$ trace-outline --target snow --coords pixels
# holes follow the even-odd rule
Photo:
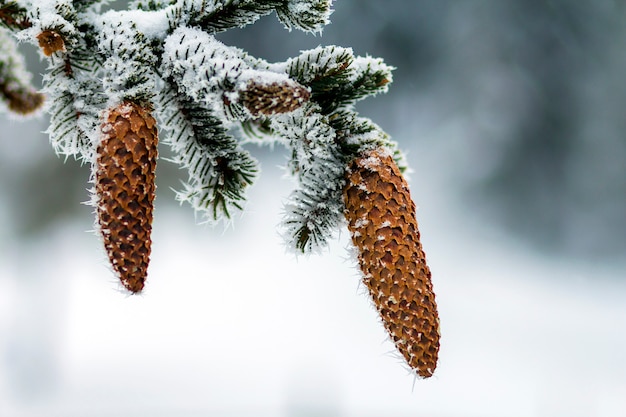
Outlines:
[[[49,354],[37,360],[58,364],[47,395],[26,394],[29,375],[21,362],[4,362],[0,388],[0,407],[7,416],[82,415],[100,416],[160,413],[165,416],[194,416],[215,413],[226,416],[298,416],[290,410],[316,406],[336,416],[413,415],[510,417],[527,416],[578,416],[611,417],[625,413],[626,366],[622,354],[626,346],[623,324],[626,319],[626,292],[618,269],[557,262],[518,248],[512,242],[474,233],[485,225],[468,226],[429,203],[420,218],[423,241],[433,273],[442,326],[441,361],[433,379],[413,381],[401,365],[365,294],[360,294],[355,259],[345,260],[346,235],[321,256],[295,260],[284,253],[282,243],[275,233],[281,205],[279,197],[288,191],[277,170],[269,170],[251,196],[251,206],[237,229],[223,232],[197,226],[180,207],[158,211],[154,228],[154,251],[146,293],[136,298],[118,293],[97,241],[77,227],[61,228],[54,235],[54,252],[45,243],[27,252],[40,260],[20,272],[14,268],[10,257],[2,257],[2,277],[28,273],[34,283],[3,279],[0,294],[11,302],[3,310],[1,330],[14,335],[14,326],[25,321],[22,311],[34,310],[33,317],[48,316],[46,321],[29,329],[31,337],[43,337],[38,352]],[[420,196],[429,202],[438,199],[429,192]]]
[[[279,13],[279,17],[289,31],[292,26],[305,31],[309,31],[313,33],[321,32],[324,26],[330,23],[329,18],[333,11],[331,8],[332,0],[290,0],[285,3],[288,10],[287,14]],[[315,9],[322,6],[320,13]]]
[[[378,148],[375,155],[371,155],[364,158],[359,158],[358,163],[362,168],[367,169],[373,171],[377,171],[382,163],[381,158],[392,156],[390,150],[386,148]]]
[[[286,83],[295,84],[286,74],[282,73],[277,73],[269,71],[264,71],[262,72],[257,70],[247,69],[242,72],[240,77],[239,90],[245,90],[249,82],[251,81],[261,85],[284,84]]]
[[[151,11],[130,10],[126,11],[110,11],[101,16],[104,22],[118,22],[122,25],[128,27],[134,26],[138,32],[150,39],[164,39],[169,30],[169,22],[167,14],[167,10]]]
[[[355,223],[354,227],[357,228],[362,228],[368,225],[369,224],[369,220],[367,216],[365,216],[362,218],[357,220]]]
[[[35,9],[35,14],[34,19],[31,19],[31,27],[19,33],[19,37],[24,40],[33,40],[44,30],[52,28],[62,28],[63,34],[73,34],[77,32],[74,24],[63,17],[63,12],[74,9],[73,8],[70,0],[39,0],[34,3]]]
[[[199,102],[206,102],[223,119],[227,120],[238,117],[230,113],[229,105],[224,103],[223,97],[224,93],[230,94],[232,102],[236,102],[239,94],[235,91],[224,91],[223,85],[237,85],[247,67],[243,60],[244,52],[237,48],[231,48],[218,41],[212,36],[198,29],[183,27],[175,30],[164,42],[163,66],[162,70],[165,77],[174,76],[177,82],[187,95]]]
[[[352,48],[347,48],[336,46],[319,46],[311,50],[302,51],[299,56],[289,59],[286,64],[289,74],[295,74],[300,70],[305,69],[299,78],[305,84],[315,78],[321,72],[330,72],[335,70],[345,64],[347,56],[349,60],[353,59],[353,52]]]
[[[375,58],[368,55],[364,57],[360,56],[355,57],[351,64],[354,71],[351,77],[353,81],[355,80],[364,73],[382,72],[387,74],[386,78],[387,82],[384,87],[380,90],[380,94],[388,91],[388,86],[392,83],[393,79],[392,72],[395,68],[386,64],[381,58]]]

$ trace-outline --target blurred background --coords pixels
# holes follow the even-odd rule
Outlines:
[[[130,297],[119,291],[93,227],[94,218],[88,205],[89,167],[56,158],[45,133],[47,117],[24,121],[1,115],[0,126],[0,416],[249,416],[322,417],[426,416],[443,417],[480,416],[626,416],[626,81],[626,7],[619,1],[572,2],[563,0],[524,1],[336,0],[331,24],[319,36],[286,31],[272,14],[247,28],[218,35],[220,40],[274,62],[323,43],[354,47],[355,54],[378,56],[397,68],[388,94],[362,101],[357,108],[391,134],[408,156],[412,193],[438,299],[442,330],[440,365],[433,379],[415,381],[399,361],[360,283],[355,261],[350,255],[348,233],[343,230],[325,254],[298,258],[287,252],[276,229],[291,182],[283,177],[284,149],[250,148],[264,169],[243,214],[228,229],[198,225],[190,207],[176,204],[172,187],[177,188],[186,173],[165,160],[160,161],[150,278],[144,295]],[[23,47],[38,86],[45,67],[32,47]]]

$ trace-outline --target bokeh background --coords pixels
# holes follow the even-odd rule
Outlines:
[[[359,103],[358,111],[374,120],[399,142],[412,168],[410,182],[440,309],[442,336],[440,368],[431,380],[414,380],[398,359],[362,287],[345,230],[322,255],[297,258],[286,251],[276,228],[292,184],[283,174],[284,149],[250,148],[262,164],[262,176],[250,192],[246,210],[228,229],[198,225],[190,206],[175,204],[173,191],[186,174],[164,159],[160,163],[149,286],[143,295],[130,297],[119,291],[93,227],[92,209],[86,206],[89,168],[55,157],[46,137],[47,117],[27,121],[0,116],[0,417],[78,416],[254,416],[317,417],[626,416],[626,80],[626,7],[619,1],[574,2],[563,0],[522,1],[336,0],[331,23],[319,37],[285,30],[272,14],[249,27],[219,35],[220,39],[269,60],[282,60],[320,44],[352,46],[357,54],[378,56],[397,68],[389,93]],[[45,67],[34,49],[23,46],[37,84]]]

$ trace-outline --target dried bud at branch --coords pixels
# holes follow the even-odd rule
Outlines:
[[[349,168],[344,189],[345,213],[355,246],[358,250],[360,267],[364,274],[363,281],[366,285],[387,330],[395,344],[409,365],[420,376],[426,378],[432,376],[437,364],[439,345],[439,320],[431,280],[431,273],[427,265],[420,241],[420,236],[415,215],[415,205],[411,199],[408,186],[391,156],[382,149],[376,149],[365,153],[354,161]]]
[[[125,102],[107,111],[101,128],[103,137],[97,149],[97,163],[95,175],[95,186],[97,197],[97,214],[101,232],[109,259],[123,286],[131,292],[136,293],[142,290],[147,277],[147,271],[151,249],[151,234],[153,214],[153,203],[155,195],[155,174],[158,138],[155,120],[148,110],[134,103]]]
[[[50,56],[54,53],[59,51],[64,52],[66,51],[65,47],[65,43],[62,36],[57,32],[53,30],[46,30],[37,35],[39,45],[43,52],[46,56]]]
[[[253,116],[264,115],[268,115],[291,112],[297,109],[309,100],[310,94],[306,88],[294,82],[288,83],[279,83],[263,84],[250,81],[241,95],[242,104],[248,109]]]

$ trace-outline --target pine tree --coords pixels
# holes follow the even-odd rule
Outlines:
[[[279,142],[290,150],[288,168],[299,184],[289,197],[282,226],[288,245],[301,253],[319,252],[346,222],[351,232],[365,283],[386,329],[409,366],[421,377],[430,377],[435,370],[439,345],[439,324],[430,273],[420,241],[414,205],[402,173],[406,167],[401,153],[379,126],[355,112],[356,101],[388,91],[393,69],[378,58],[355,56],[350,48],[322,45],[283,62],[270,63],[216,40],[215,33],[250,24],[273,11],[286,28],[318,33],[328,23],[333,0],[131,0],[126,11],[104,11],[107,0],[0,0],[0,95],[9,110],[23,114],[35,113],[43,104],[43,95],[31,87],[14,39],[35,44],[49,64],[43,83],[50,120],[49,139],[57,154],[72,157],[91,165],[96,224],[113,269],[123,286],[132,293],[141,292],[146,281],[150,252],[158,141],[171,147],[179,164],[188,170],[188,179],[176,198],[189,204],[209,222],[229,221],[235,210],[241,210],[247,188],[255,181],[259,163],[240,145],[244,136],[262,136],[265,140]]]

